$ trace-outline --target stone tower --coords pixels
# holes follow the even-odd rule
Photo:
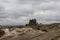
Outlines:
[[[36,19],[31,19],[30,21],[29,19],[29,24],[30,26],[35,25],[33,26],[37,25]]]

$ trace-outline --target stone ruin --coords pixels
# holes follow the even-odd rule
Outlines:
[[[38,24],[37,23],[36,19],[32,19],[30,20],[29,21],[29,26],[33,26],[34,24],[34,26]]]
[[[30,19],[29,22],[30,23],[25,25],[28,27],[32,27],[30,28],[37,29],[38,28],[38,24],[36,20],[37,19]]]

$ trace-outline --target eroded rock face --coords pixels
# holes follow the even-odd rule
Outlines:
[[[25,35],[14,38],[10,39],[11,40],[53,40],[51,39],[55,40],[59,39],[57,40],[60,40],[59,37],[60,37],[60,28],[59,30],[57,29],[58,30],[53,30],[49,32],[42,34],[38,33],[40,32],[37,32],[33,33],[35,32],[31,33],[26,33]],[[54,39],[55,37],[56,39]],[[58,38],[57,38],[57,37],[58,37]]]
[[[19,36],[22,37],[21,39],[25,37],[27,38],[30,37],[34,37],[36,35],[44,33],[45,32],[43,32],[39,30],[35,30],[31,28],[13,28],[15,29],[9,32],[9,30],[5,29],[6,34],[5,35],[5,36],[0,39],[6,40],[4,39],[16,38],[18,37],[19,39]]]
[[[35,30],[31,28],[22,28],[23,29],[16,28],[11,32],[12,35],[4,37],[3,39],[0,39],[0,40],[55,40],[55,37],[56,39],[60,40],[59,38],[60,38],[60,29],[53,30],[48,32],[44,32],[39,30]],[[13,37],[11,37],[13,35]],[[17,35],[17,36],[16,35]],[[16,37],[15,36],[16,36]],[[57,38],[58,37],[58,38]]]

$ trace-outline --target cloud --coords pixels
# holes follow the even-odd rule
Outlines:
[[[56,22],[60,22],[60,17],[59,19],[60,15],[60,0],[0,0],[0,24],[5,25],[10,25],[8,24],[13,25],[18,25],[28,23],[28,20],[34,18],[36,18],[39,23],[41,22],[42,23],[49,23]]]

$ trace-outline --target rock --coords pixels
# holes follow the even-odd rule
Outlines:
[[[60,37],[60,29],[53,30],[48,32],[42,33],[44,32],[40,33],[42,32],[37,30],[36,32],[36,30],[30,31],[30,29],[28,29],[28,31],[25,32],[24,35],[20,35],[14,38],[9,38],[7,37],[0,40],[55,40],[55,38],[60,40],[59,38],[56,37]],[[23,32],[25,29],[25,28],[23,28]],[[26,29],[26,30],[27,30],[27,29]]]
[[[55,31],[53,29],[53,31],[42,34],[41,34],[37,32],[30,33],[26,33],[25,35],[14,38],[10,39],[11,40],[51,40],[57,36],[60,36],[60,31],[59,30]]]
[[[0,29],[0,37],[1,37],[6,33],[4,31]]]

